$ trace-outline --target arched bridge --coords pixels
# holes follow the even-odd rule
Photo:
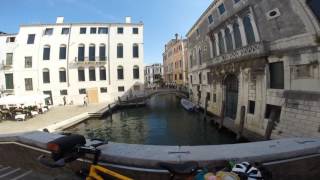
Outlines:
[[[155,90],[149,90],[145,92],[145,98],[147,99],[152,97],[152,96],[164,94],[173,94],[180,97],[186,97],[188,96],[188,92],[184,90],[172,89],[157,89]]]

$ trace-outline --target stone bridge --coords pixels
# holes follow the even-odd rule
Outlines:
[[[146,99],[156,95],[168,94],[172,94],[176,95],[180,97],[186,97],[188,96],[188,92],[184,90],[172,89],[156,89],[158,90],[154,90],[146,91],[145,96]]]

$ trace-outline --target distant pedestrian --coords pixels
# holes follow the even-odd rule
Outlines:
[[[88,101],[88,97],[87,96],[88,95],[84,96],[84,106],[87,107]]]
[[[66,96],[64,96],[63,99],[64,107],[66,104]]]

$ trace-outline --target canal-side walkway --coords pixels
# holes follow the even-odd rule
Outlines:
[[[65,106],[57,106],[52,108],[47,112],[43,114],[40,114],[33,118],[29,119],[25,121],[5,120],[1,122],[0,123],[0,134],[4,134],[19,133],[33,131],[46,128],[46,127],[54,125],[58,123],[60,123],[66,120],[80,115],[86,113],[86,114],[93,113],[97,112],[106,107],[107,105],[106,103],[102,103],[100,104],[90,104],[86,107],[80,106],[81,105]]]

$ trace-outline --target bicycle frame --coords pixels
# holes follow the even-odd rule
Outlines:
[[[130,178],[115,172],[104,167],[97,165],[91,165],[90,168],[89,174],[86,178],[86,180],[104,180],[98,173],[98,172],[102,172],[103,173],[111,176],[121,180],[134,180]]]

